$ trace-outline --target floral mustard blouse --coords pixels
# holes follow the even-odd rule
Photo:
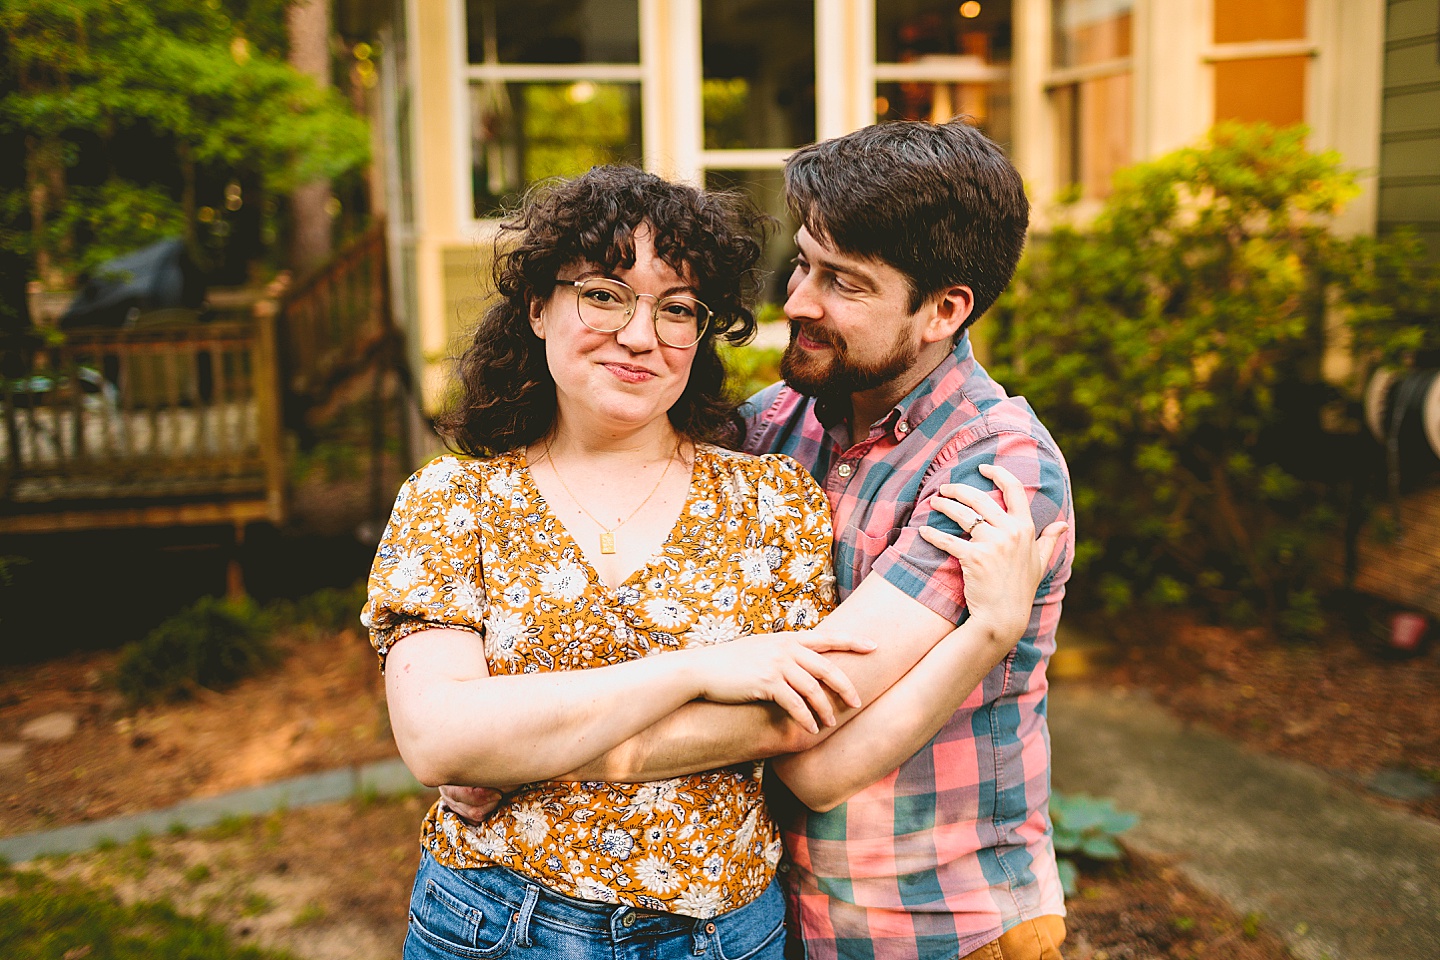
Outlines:
[[[806,471],[784,455],[753,456],[701,445],[696,453],[688,499],[660,552],[616,589],[605,585],[535,487],[522,449],[484,460],[437,459],[413,476],[401,490],[372,568],[364,619],[381,660],[397,640],[432,625],[469,629],[482,634],[491,675],[590,668],[756,633],[811,627],[834,606],[828,500]],[[547,781],[528,784],[514,794],[479,828],[470,826],[437,801],[425,820],[421,842],[439,862],[455,869],[500,864],[574,897],[703,918],[736,908],[758,897],[774,875],[782,844],[761,792],[761,763],[748,763],[677,778],[639,784]]]

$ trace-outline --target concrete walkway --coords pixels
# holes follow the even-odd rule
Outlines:
[[[1383,806],[1317,769],[1250,752],[1212,733],[1185,727],[1143,694],[1061,683],[1052,688],[1049,717],[1054,754],[1053,782],[1056,790],[1114,798],[1117,807],[1140,814],[1141,823],[1124,837],[1138,851],[1168,857],[1196,886],[1222,898],[1242,913],[1258,912],[1303,960],[1432,960],[1440,959],[1440,825]]]
[[[159,835],[176,828],[190,830],[210,827],[230,817],[263,815],[280,810],[337,802],[368,794],[379,796],[409,793],[423,788],[398,758],[296,777],[217,796],[186,801],[168,808],[4,838],[0,838],[0,859],[10,863],[21,863],[39,856],[80,852],[108,842],[123,843],[142,835]]]

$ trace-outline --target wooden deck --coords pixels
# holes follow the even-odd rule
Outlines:
[[[348,381],[367,375],[378,390],[384,376],[398,374],[407,390],[401,339],[390,311],[384,224],[378,221],[319,270],[290,289],[278,280],[248,315],[220,322],[170,322],[155,314],[128,330],[39,331],[0,345],[0,535],[114,527],[234,524],[238,538],[249,521],[286,522],[286,430],[318,422]],[[374,438],[376,463],[383,437]]]
[[[244,523],[261,519],[280,524],[285,518],[284,471],[274,314],[228,323],[189,323],[145,329],[77,331],[52,344],[37,338],[5,346],[0,362],[21,375],[6,377],[0,387],[0,494],[0,534],[109,527]]]

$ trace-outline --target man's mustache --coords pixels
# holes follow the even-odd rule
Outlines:
[[[840,334],[817,327],[812,326],[805,329],[805,334],[808,339],[842,351],[848,346]],[[793,345],[801,326],[798,321],[790,320],[790,340]]]

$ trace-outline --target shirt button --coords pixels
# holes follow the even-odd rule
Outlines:
[[[901,419],[896,425],[896,432],[902,436],[908,433],[910,429],[910,426],[907,420]]]
[[[847,478],[852,474],[853,470],[852,466],[848,463],[842,463],[837,467],[836,471],[839,476],[843,478]]]

